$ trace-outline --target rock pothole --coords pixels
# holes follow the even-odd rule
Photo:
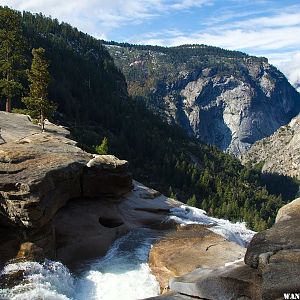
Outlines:
[[[122,220],[114,218],[99,217],[99,223],[103,226],[107,228],[115,228],[120,226],[124,224],[124,222]]]

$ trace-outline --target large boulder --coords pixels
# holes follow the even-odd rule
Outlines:
[[[300,228],[299,224],[300,216],[300,197],[280,209],[277,216],[275,224],[269,229],[254,236],[247,250],[245,257],[245,263],[253,268],[257,269],[262,279],[262,299],[276,299],[282,297],[284,293],[300,292]]]
[[[93,198],[100,197],[119,198],[130,190],[132,186],[132,177],[130,173],[128,173],[128,162],[124,160],[120,160],[112,155],[97,155],[88,162],[87,167],[84,172],[82,182],[82,193],[84,197]]]
[[[300,214],[300,198],[298,198],[288,204],[280,208],[277,214],[276,219],[276,223],[280,222],[281,221],[292,219],[292,218],[295,219],[299,218]]]
[[[257,275],[257,271],[253,269],[241,262],[227,266],[223,266],[215,269],[209,268],[201,268],[180,277],[175,278],[170,281],[170,286],[171,290],[176,292],[194,297],[215,300],[244,299],[260,299],[260,279]]]
[[[196,269],[197,268],[215,268],[223,266],[227,263],[242,259],[245,253],[245,249],[237,244],[229,241],[223,237],[211,231],[205,225],[188,225],[183,227],[179,226],[177,230],[169,233],[155,244],[153,246],[150,252],[149,263],[154,274],[157,278],[163,291],[168,289],[170,279],[176,276],[180,276]]]
[[[40,128],[32,123],[28,117],[23,115],[0,112],[1,143],[0,148],[0,265],[10,259],[39,259],[45,257],[58,259],[69,266],[80,264],[83,260],[101,256],[105,253],[117,237],[136,227],[169,228],[172,224],[164,222],[170,208],[182,204],[138,183],[132,180],[131,175],[128,171],[128,162],[111,155],[92,155],[85,152],[76,146],[76,142],[69,139],[69,133],[65,128],[47,123],[45,132],[41,132]]]
[[[25,142],[21,141],[9,143],[1,146],[0,151],[0,172],[1,176],[0,189],[0,201],[3,218],[2,222],[13,224],[29,228],[35,228],[43,226],[49,222],[60,208],[64,206],[68,200],[76,198],[96,198],[109,196],[117,198],[131,190],[132,186],[131,174],[127,171],[128,163],[110,155],[93,158],[77,147],[68,139],[61,137],[57,137],[47,133],[36,134]],[[90,166],[86,166],[91,159],[98,162]]]

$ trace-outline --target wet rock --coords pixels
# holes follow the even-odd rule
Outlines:
[[[170,279],[176,276],[180,276],[184,274],[192,271],[198,268],[215,268],[222,266],[226,263],[242,259],[245,253],[245,249],[237,244],[228,241],[221,236],[211,231],[204,225],[189,225],[182,227],[178,227],[177,231],[169,233],[154,245],[150,251],[149,262],[151,269],[158,280],[163,291],[168,289]]]
[[[26,242],[22,244],[21,243],[20,249],[18,253],[16,258],[19,259],[38,260],[44,257],[44,250],[36,245],[36,244],[30,242]]]
[[[0,275],[0,288],[5,289],[7,288],[8,289],[13,287],[17,285],[23,281],[25,273],[25,270],[18,270],[16,271],[8,274],[4,274]]]
[[[218,300],[241,299],[263,300],[276,299],[283,299],[284,293],[298,293],[300,289],[300,230],[299,226],[300,212],[299,208],[300,198],[279,209],[276,222],[270,229],[256,234],[248,246],[244,259],[245,263],[241,261],[232,263],[222,263],[222,255],[226,255],[221,247],[216,253],[204,253],[200,246],[206,243],[205,239],[199,240],[200,248],[192,243],[194,233],[190,235],[188,240],[182,240],[178,245],[176,239],[170,239],[169,248],[162,246],[167,243],[161,240],[161,247],[157,249],[155,244],[152,250],[152,259],[155,263],[155,267],[160,263],[158,272],[154,267],[154,273],[166,287],[166,280],[162,282],[162,278],[173,277],[169,282],[170,290],[177,295],[186,295],[197,298]],[[197,254],[201,254],[199,265],[195,264],[192,272],[187,271],[188,267],[194,260]],[[205,234],[206,227],[199,232],[211,242],[211,236]],[[177,271],[176,267],[185,274],[175,277]],[[182,252],[182,258],[176,254],[177,249]],[[192,249],[187,253],[183,247]],[[175,267],[171,265],[174,260]],[[198,250],[196,255],[194,249]],[[210,262],[210,254],[212,259]]]
[[[145,199],[140,197],[141,194],[151,193],[152,190],[144,186],[137,181],[133,181],[133,189],[117,201],[111,201],[111,199],[103,199],[99,201],[87,198],[74,201],[69,201],[66,206],[59,210],[53,220],[56,236],[56,251],[57,259],[71,267],[76,266],[86,259],[98,258],[104,255],[115,239],[121,236],[127,232],[138,227],[159,228],[168,225],[165,223],[166,215],[159,213],[159,209],[163,209],[168,210],[172,207],[181,205],[182,203],[166,197],[162,195],[152,199]],[[147,208],[152,208],[151,211],[143,211]]]

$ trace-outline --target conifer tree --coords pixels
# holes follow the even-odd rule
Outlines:
[[[104,137],[100,145],[96,146],[97,147],[95,149],[97,153],[101,155],[105,155],[108,154],[108,141],[107,137]]]
[[[20,13],[11,9],[5,7],[0,10],[0,95],[6,99],[6,111],[10,113],[12,99],[22,92],[23,86],[19,81],[20,75],[24,72],[23,68],[25,61],[24,54],[24,41],[22,37],[22,32],[21,17]]]
[[[197,200],[195,195],[194,195],[187,200],[187,205],[194,207],[197,207]]]
[[[48,100],[48,86],[51,78],[48,70],[49,64],[45,58],[45,50],[42,48],[38,48],[32,50],[33,59],[30,71],[28,73],[28,77],[30,84],[30,90],[29,97],[22,98],[22,100],[26,105],[28,109],[32,112],[35,117],[38,117],[43,131],[44,129],[45,118],[49,117],[56,109],[56,105],[52,102]]]

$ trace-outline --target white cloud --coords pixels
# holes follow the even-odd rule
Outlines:
[[[97,37],[104,36],[112,29],[122,25],[125,22],[135,21],[139,19],[146,19],[153,16],[152,6],[158,9],[161,5],[161,0],[143,0],[139,1],[129,0],[103,0],[99,1],[95,0],[74,0],[70,1],[52,0],[0,0],[0,5],[7,5],[15,9],[23,11],[24,10],[36,13],[42,12],[44,14],[48,16],[49,15],[62,21],[67,22],[81,30],[89,33]]]
[[[185,10],[194,7],[198,7],[212,2],[212,0],[125,0],[74,0],[70,1],[52,0],[0,0],[0,5],[7,5],[15,9],[23,11],[23,10],[40,13],[41,12],[46,15],[54,17],[61,21],[67,22],[81,30],[97,37],[107,35],[113,29],[130,24],[137,24],[151,18],[157,17],[172,11]]]
[[[178,10],[182,10],[189,9],[193,7],[200,7],[204,5],[211,4],[212,2],[213,1],[203,0],[184,0],[182,1],[178,1],[175,3],[170,5],[170,8]]]
[[[148,43],[155,44],[171,46],[175,46],[183,44],[207,44],[235,50],[242,50],[246,49],[251,52],[259,53],[261,51],[272,50],[276,50],[284,48],[290,48],[299,47],[300,43],[300,27],[288,27],[286,28],[282,28],[255,30],[244,30],[240,29],[226,30],[220,32],[202,33],[195,33],[189,34],[181,33],[176,36],[172,36],[165,38],[152,39],[148,40],[148,39],[136,41],[147,45]]]
[[[300,25],[300,12],[284,12],[286,13],[281,13],[277,15],[265,17],[261,17],[252,19],[247,19],[246,21],[234,22],[231,26],[231,27],[244,28],[249,28],[254,27],[258,28],[267,27],[284,27]]]
[[[277,65],[280,70],[286,75],[291,83],[295,86],[297,86],[298,91],[300,92],[300,71],[299,73],[300,67],[300,51],[292,53],[288,53],[281,58],[277,59],[276,60],[276,55],[273,60],[271,57],[270,61]]]

